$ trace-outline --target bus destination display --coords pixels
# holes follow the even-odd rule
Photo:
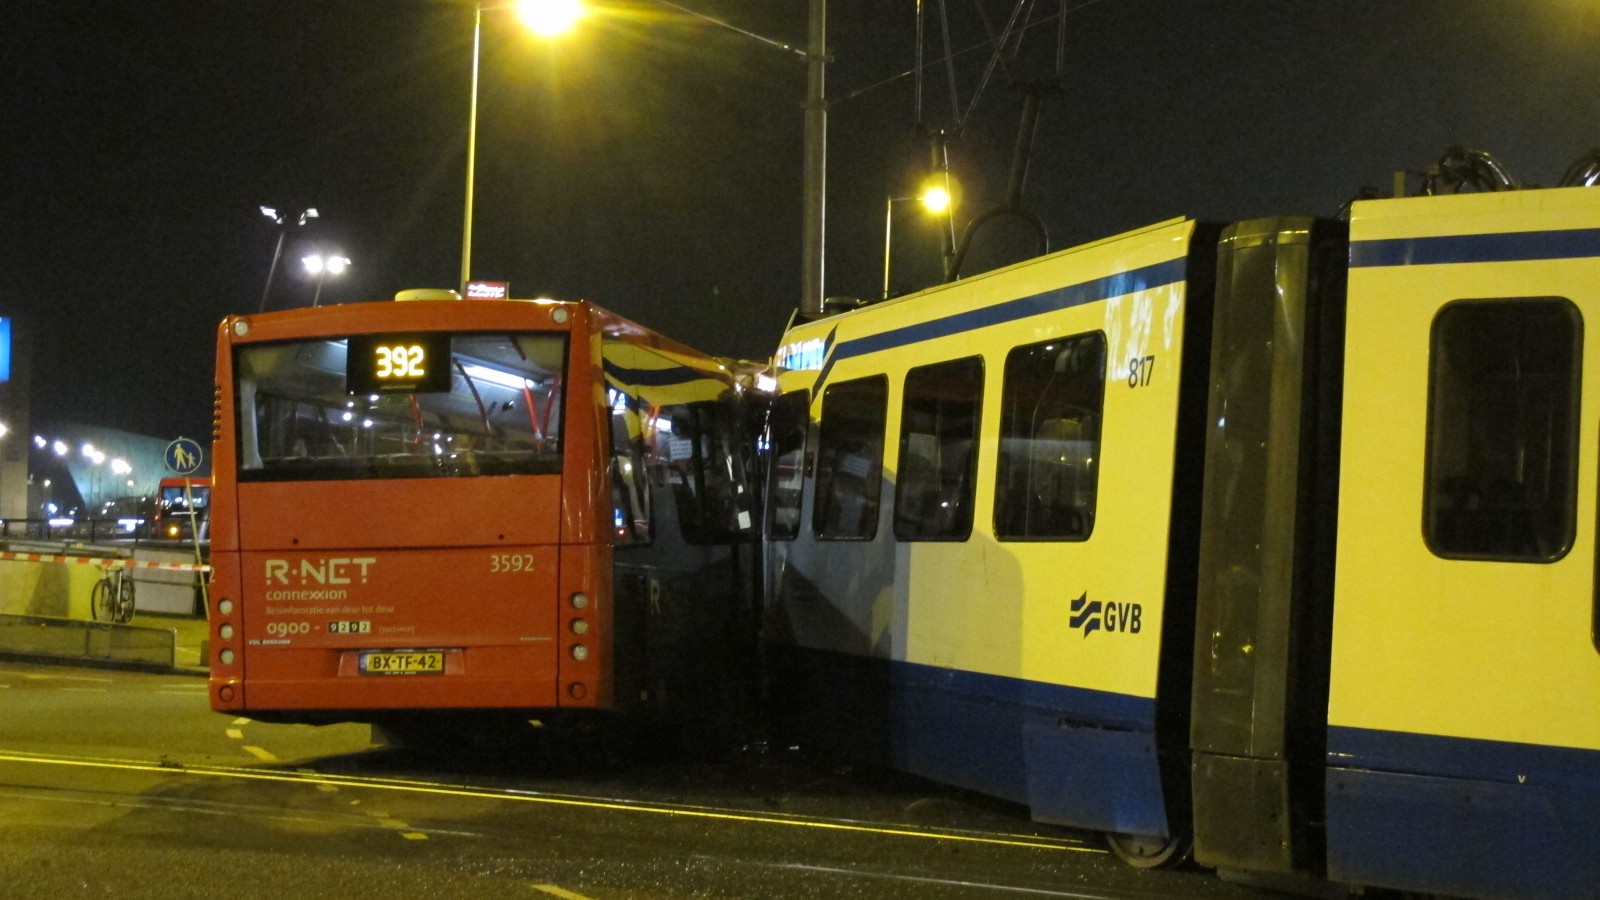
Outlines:
[[[351,394],[420,393],[447,392],[451,385],[450,339],[448,333],[416,333],[397,335],[360,335],[349,337],[346,390]]]

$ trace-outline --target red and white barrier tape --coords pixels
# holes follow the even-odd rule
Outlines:
[[[155,562],[112,557],[94,557],[0,551],[0,560],[53,563],[82,564],[98,565],[107,568],[136,568],[172,571],[208,572],[212,569],[207,564]]]

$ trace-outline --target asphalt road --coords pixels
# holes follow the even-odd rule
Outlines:
[[[719,763],[623,760],[535,737],[496,748],[433,755],[387,747],[364,726],[279,726],[213,714],[206,706],[203,679],[0,662],[0,893],[9,898],[104,896],[120,898],[389,897],[737,898],[1267,897],[1201,871],[1139,872],[1120,864],[1094,835],[1033,825],[1018,808],[887,773],[817,765],[787,750],[747,749]]]

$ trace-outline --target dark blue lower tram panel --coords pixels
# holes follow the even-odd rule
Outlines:
[[[1112,693],[822,651],[785,649],[800,656],[799,668],[813,684],[814,711],[828,721],[817,725],[836,735],[851,735],[852,750],[865,751],[898,768],[921,776],[1027,805],[1036,821],[1132,834],[1167,835],[1167,823],[1154,735],[1155,701]]]
[[[1600,752],[1348,728],[1330,728],[1326,791],[1329,876],[1343,882],[1476,897],[1537,898],[1600,898]]]

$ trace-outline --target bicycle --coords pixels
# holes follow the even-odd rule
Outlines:
[[[105,621],[117,624],[125,624],[131,621],[135,610],[134,583],[122,562],[118,561],[103,566],[101,579],[91,588],[91,614],[96,621]]]

